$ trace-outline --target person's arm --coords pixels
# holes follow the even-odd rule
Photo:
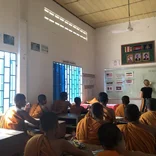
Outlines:
[[[31,117],[27,112],[23,111],[22,113],[23,119],[36,126],[39,127],[40,122]]]
[[[80,150],[68,142],[69,141],[63,140],[62,143],[62,151],[64,151],[66,153],[70,154],[74,156],[93,156],[92,152],[90,151],[87,152],[83,151]]]
[[[143,98],[143,93],[144,92],[140,91],[140,98]]]
[[[68,107],[70,107],[70,109],[72,105],[68,100]]]

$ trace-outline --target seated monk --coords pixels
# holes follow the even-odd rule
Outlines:
[[[87,103],[92,104],[99,102],[96,98],[91,99],[93,100],[87,101]]]
[[[151,99],[147,99],[146,103],[147,105],[147,109],[148,111],[146,113],[142,114],[140,118],[140,122],[147,125],[154,126],[155,128],[156,124],[156,99],[152,98]]]
[[[60,100],[55,101],[53,105],[52,106],[52,111],[56,113],[57,114],[69,113],[68,112],[68,107],[71,107],[71,105],[69,101],[67,101],[67,99],[68,97],[66,92],[61,92],[60,95]]]
[[[24,110],[21,108],[24,108],[26,104],[26,100],[25,95],[21,94],[16,94],[14,101],[15,101],[16,106],[12,108],[11,108],[6,112],[4,116],[1,117],[0,124],[0,128],[10,129],[22,131],[26,131],[27,130],[24,120],[25,122],[25,120],[34,125],[38,127],[39,127],[39,122],[34,119]]]
[[[122,133],[123,133],[126,144],[126,149],[132,151],[140,151],[144,153],[147,153],[152,154],[156,153],[156,148],[155,150],[156,144],[155,138],[156,132],[156,130],[150,126],[142,124],[139,121],[140,114],[139,110],[137,106],[133,104],[130,104],[126,107],[125,112],[125,118],[128,122],[128,124],[126,124],[118,125],[118,126]]]
[[[85,107],[80,106],[81,102],[81,98],[77,97],[74,99],[75,105],[72,105],[70,109],[70,113],[77,114],[75,115],[80,115],[82,113],[87,113],[87,109],[83,108]]]
[[[103,117],[104,113],[103,110],[103,106],[99,103],[95,103],[91,105],[90,115],[89,113],[82,119],[81,120],[78,124],[76,130],[76,139],[83,143],[91,144],[95,144],[98,145],[99,143],[99,141],[97,133],[99,128],[104,122]]]
[[[127,96],[123,96],[122,99],[122,104],[120,104],[117,108],[115,112],[115,115],[119,117],[124,117],[125,115],[124,111],[125,113],[125,108],[130,102],[129,97]]]
[[[47,99],[45,95],[42,94],[38,96],[38,103],[37,104],[33,104],[31,108],[30,107],[29,115],[34,118],[40,118],[42,116],[43,112],[46,112],[47,110],[47,108],[45,106],[47,102]]]
[[[56,114],[52,112],[48,112],[43,114],[40,120],[41,122],[41,127],[44,132],[44,134],[42,135],[36,135],[30,139],[27,143],[26,148],[25,146],[24,156],[60,156],[66,153],[70,155],[77,156],[91,156],[91,152],[90,154],[82,151],[77,148],[71,144],[67,141],[63,139],[58,139],[57,140],[56,135],[59,129],[58,128],[58,120]]]
[[[105,92],[101,92],[100,94],[99,92],[99,101],[103,106],[105,120],[109,122],[113,122],[111,123],[115,122],[115,113],[113,109],[106,107],[106,106],[108,102],[108,96]]]
[[[137,151],[131,152],[133,151],[127,151],[125,148],[125,142],[121,132],[115,124],[109,123],[105,123],[99,128],[98,132],[98,136],[101,144],[104,150],[96,155],[99,156],[155,156],[151,154],[148,154]]]

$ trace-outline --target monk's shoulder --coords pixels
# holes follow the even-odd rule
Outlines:
[[[139,151],[135,151],[133,152],[128,152],[127,156],[152,156],[154,155],[144,153]]]
[[[28,140],[27,145],[32,145],[36,143],[40,138],[41,137],[43,136],[40,134],[38,134],[32,137],[32,138]]]
[[[121,130],[119,131],[124,131],[125,127],[126,129],[127,124],[120,124],[116,126]]]
[[[24,110],[17,110],[17,114],[23,118],[25,115],[30,114]]]
[[[147,118],[151,113],[150,112],[146,112],[142,114],[140,118]]]

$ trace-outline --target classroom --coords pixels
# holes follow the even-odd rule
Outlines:
[[[156,30],[156,0],[0,0],[0,112],[0,156],[59,156],[63,155],[84,156],[121,156],[151,156],[156,155],[156,74],[156,54],[155,50]]]

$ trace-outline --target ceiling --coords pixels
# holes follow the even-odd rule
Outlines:
[[[53,0],[73,14],[86,23],[94,28],[97,28],[102,27],[107,25],[111,25],[119,23],[123,23],[128,21],[128,0]],[[130,0],[130,2],[131,20],[138,20],[146,18],[148,18],[156,16],[156,0]]]

